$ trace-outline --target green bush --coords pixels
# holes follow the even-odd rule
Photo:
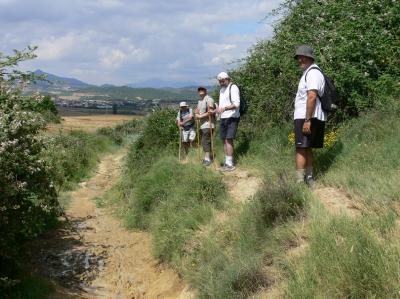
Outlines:
[[[159,159],[160,155],[166,155],[178,150],[179,138],[179,131],[175,124],[176,112],[172,109],[168,108],[155,110],[147,119],[143,129],[140,135],[133,145],[130,148],[127,158],[127,165],[126,169],[133,181],[137,174],[136,170],[141,174],[147,171],[150,166]]]
[[[398,100],[400,93],[399,76],[400,72],[399,53],[399,39],[400,7],[396,1],[386,0],[365,1],[361,0],[345,0],[341,1],[327,0],[320,1],[308,0],[287,0],[276,13],[284,18],[276,25],[273,39],[259,42],[250,50],[250,54],[236,70],[232,71],[233,78],[242,87],[247,99],[249,108],[244,124],[254,132],[256,128],[264,128],[266,124],[276,125],[292,119],[292,104],[301,73],[293,57],[296,46],[306,43],[316,49],[317,62],[327,74],[333,78],[337,86],[341,101],[340,110],[330,119],[336,122],[351,117],[358,116],[362,111],[391,104],[391,108],[399,110]]]
[[[50,96],[46,95],[48,96],[43,96],[40,101],[39,101],[34,98],[28,97],[27,96],[26,101],[24,101],[22,105],[23,109],[36,112],[42,114],[42,115],[46,121],[47,122],[59,123],[60,119],[57,108],[56,107]]]
[[[43,159],[46,160],[51,167],[51,174],[55,184],[59,190],[67,190],[84,178],[88,176],[95,167],[101,154],[106,151],[111,149],[113,144],[109,138],[103,135],[97,134],[92,134],[81,131],[72,131],[68,133],[62,133],[55,135],[47,136],[47,140],[46,149],[43,154]]]
[[[27,75],[12,69],[20,62],[34,56],[31,51],[23,52],[15,51],[15,56],[5,56],[0,52],[0,186],[0,289],[6,288],[14,284],[21,266],[20,258],[22,245],[26,241],[35,237],[54,223],[59,211],[56,192],[49,165],[42,157],[45,142],[41,136],[41,132],[46,124],[41,114],[26,108],[26,103],[31,101],[42,103],[43,99],[40,95],[33,98],[24,97],[19,89],[15,87],[15,80],[23,80]]]
[[[122,145],[126,139],[127,138],[131,136],[137,135],[141,132],[143,124],[143,120],[138,120],[134,120],[128,121],[118,125],[115,127],[103,127],[97,130],[97,133],[106,136],[110,137],[114,142],[115,143],[119,145]]]

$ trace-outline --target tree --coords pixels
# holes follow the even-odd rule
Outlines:
[[[49,100],[39,95],[27,97],[21,95],[21,86],[34,78],[34,74],[22,72],[16,69],[17,65],[22,61],[34,58],[34,47],[23,51],[15,51],[13,56],[6,56],[0,52],[0,287],[9,285],[18,266],[16,262],[22,244],[27,240],[36,236],[46,228],[55,218],[59,210],[56,191],[51,179],[50,168],[42,158],[42,152],[46,145],[46,141],[40,134],[46,125],[42,115],[31,107],[39,107]]]

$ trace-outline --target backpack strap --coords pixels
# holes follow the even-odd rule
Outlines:
[[[309,68],[306,73],[305,76],[305,83],[306,81],[309,70],[310,72],[312,69],[316,69],[320,71],[324,77],[324,74],[320,68],[316,66],[313,67]]]
[[[231,89],[233,85],[236,85],[238,88],[239,89],[238,85],[237,85],[233,83],[231,83],[229,87],[229,99],[232,106],[233,103],[231,97]]]
[[[308,82],[306,81],[308,73],[308,72],[312,70],[312,69],[316,69],[320,71],[324,78],[324,81],[327,81],[325,80],[325,76],[324,74],[320,68],[316,66],[309,68],[306,73],[305,76],[305,82]],[[317,98],[320,99],[319,92],[317,92]]]

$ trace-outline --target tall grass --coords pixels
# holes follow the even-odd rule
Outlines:
[[[273,263],[277,256],[284,251],[285,244],[293,239],[293,228],[290,224],[301,218],[308,201],[309,196],[307,191],[296,185],[292,184],[291,180],[282,176],[276,184],[265,183],[250,203],[239,210],[225,222],[213,226],[206,235],[195,236],[200,240],[193,240],[194,245],[188,255],[186,272],[187,278],[199,289],[199,298],[246,298],[261,289],[269,287],[276,278],[272,277],[270,273],[264,270],[265,265]]]
[[[93,134],[80,131],[72,131],[68,133],[61,133],[57,135],[49,136],[48,144],[45,152],[44,153],[44,159],[48,160],[52,170],[52,178],[59,190],[68,190],[75,184],[81,180],[89,176],[96,166],[100,156],[104,152],[112,150],[114,145],[110,138],[99,134]]]
[[[128,226],[135,228],[148,229],[153,235],[153,247],[155,255],[162,260],[178,265],[183,254],[185,243],[200,226],[208,222],[213,215],[214,210],[223,207],[225,195],[225,188],[219,176],[197,165],[180,165],[176,158],[167,157],[160,160],[152,166],[146,174],[136,180],[136,187],[128,200],[129,204],[126,219]]]
[[[386,112],[378,112],[364,115],[360,118],[352,121],[344,125],[339,128],[339,141],[342,145],[341,151],[335,159],[335,162],[326,174],[323,181],[327,184],[334,185],[346,190],[351,194],[360,196],[370,202],[400,200],[400,171],[400,161],[399,157],[400,139],[399,129],[400,127],[400,120],[397,114]]]
[[[395,231],[393,218],[379,215],[381,228],[386,226],[386,233],[382,234],[377,230],[376,221],[369,217],[363,217],[359,219],[351,219],[345,216],[332,216],[315,205],[311,213],[312,220],[309,230],[309,248],[304,256],[296,264],[292,265],[292,273],[286,294],[286,298],[398,298],[400,290],[400,279],[399,272],[400,248],[398,240],[398,235]]]

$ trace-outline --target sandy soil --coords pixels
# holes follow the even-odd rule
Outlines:
[[[141,116],[121,115],[109,115],[103,114],[101,115],[77,116],[63,116],[60,124],[51,124],[47,127],[49,132],[57,132],[61,129],[63,131],[77,130],[81,130],[89,132],[93,132],[102,127],[112,127],[117,125],[131,120]]]
[[[343,191],[336,188],[330,187],[321,187],[314,190],[315,197],[316,196],[330,213],[334,214],[338,214],[343,213],[351,217],[356,217],[360,215],[362,209],[359,205],[359,203],[351,199],[351,197]]]
[[[112,215],[110,210],[97,208],[93,199],[102,196],[115,182],[120,172],[125,150],[104,157],[101,162],[95,175],[89,180],[80,184],[80,188],[71,193],[72,202],[66,213],[67,221],[63,227],[44,236],[33,249],[36,271],[54,282],[56,291],[49,298],[155,298],[192,298],[194,295],[180,278],[178,274],[152,257],[150,235],[144,232],[135,232],[129,231],[122,226],[121,222]]]
[[[253,175],[249,172],[245,170],[239,168],[232,172],[225,172],[224,175],[223,180],[226,185],[228,189],[229,194],[232,199],[237,202],[244,203],[251,199],[251,198],[258,190],[262,182],[261,178]]]

